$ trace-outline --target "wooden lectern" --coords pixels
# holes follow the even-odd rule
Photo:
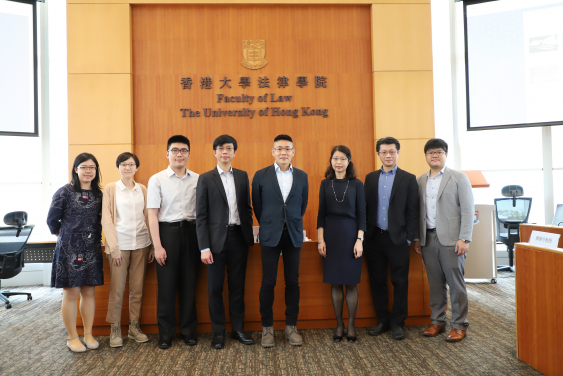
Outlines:
[[[527,243],[533,230],[538,231],[561,234],[558,247],[563,248],[563,227],[522,224],[520,228],[520,235],[521,243],[515,243],[516,287],[517,357],[546,375],[563,375],[563,327],[561,323],[563,308],[563,249],[551,249],[533,245]]]

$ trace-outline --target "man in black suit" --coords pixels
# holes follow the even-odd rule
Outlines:
[[[409,245],[414,239],[418,226],[419,216],[418,187],[415,175],[400,169],[397,165],[400,149],[400,142],[391,136],[377,140],[376,150],[382,163],[382,168],[367,175],[365,183],[365,187],[367,222],[367,230],[365,240],[365,257],[367,262],[374,306],[379,323],[368,331],[370,335],[377,336],[391,329],[394,339],[399,340],[404,339],[405,335],[402,328],[408,313],[408,282],[410,251]],[[388,267],[390,268],[391,280],[394,290],[394,300],[391,314],[388,310],[388,296],[387,275]]]
[[[198,181],[196,193],[196,226],[202,262],[208,266],[208,288],[210,317],[214,334],[211,345],[215,350],[224,348],[226,323],[223,299],[223,290],[226,267],[228,271],[229,311],[233,338],[247,345],[254,344],[252,337],[244,332],[244,316],[245,312],[244,295],[248,247],[253,244],[252,224],[253,224],[248,174],[244,171],[232,168],[231,163],[236,154],[237,146],[236,140],[227,134],[214,139],[213,148],[218,164],[216,168],[201,175]]]
[[[274,290],[276,283],[280,252],[283,258],[285,283],[286,321],[285,333],[291,345],[298,346],[302,345],[303,341],[296,328],[299,309],[300,290],[298,282],[301,247],[303,242],[303,219],[308,201],[308,178],[305,172],[291,166],[291,160],[295,153],[293,142],[289,135],[279,135],[274,140],[272,154],[275,159],[274,164],[256,172],[252,185],[252,200],[256,217],[260,225],[259,238],[261,247],[262,263],[262,283],[260,293],[260,311],[262,319],[263,332],[261,343],[263,347],[274,347],[273,322],[273,316]]]

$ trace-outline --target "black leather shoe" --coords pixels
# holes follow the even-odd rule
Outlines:
[[[400,326],[396,325],[392,325],[392,334],[394,339],[397,340],[401,340],[405,338],[405,334],[403,328]]]
[[[347,335],[347,340],[349,343],[353,343],[356,342],[357,338],[358,337],[354,336]]]
[[[235,331],[237,332],[232,332],[231,337],[236,340],[245,345],[250,345],[255,344],[254,338],[243,331]]]
[[[168,349],[172,346],[172,338],[169,338],[159,337],[158,343],[158,347],[163,350]]]
[[[223,349],[225,345],[225,333],[223,332],[219,333],[214,333],[213,338],[211,343],[211,347],[215,349]]]
[[[368,330],[368,334],[372,336],[378,336],[384,333],[385,332],[390,330],[390,326],[391,325],[387,324],[378,323],[377,325],[373,327]]]
[[[184,341],[186,345],[191,346],[197,345],[197,338],[194,333],[190,335],[188,335],[184,336]]]

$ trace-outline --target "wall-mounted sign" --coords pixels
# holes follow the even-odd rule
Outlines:
[[[182,117],[201,117],[201,115],[208,117],[237,117],[248,116],[251,120],[256,114],[259,116],[288,116],[294,118],[301,116],[319,116],[323,118],[328,118],[328,109],[324,108],[312,108],[309,106],[302,106],[299,108],[278,107],[278,105],[291,103],[293,98],[291,95],[280,95],[284,93],[267,93],[259,95],[236,94],[232,95],[227,90],[232,89],[231,83],[232,79],[225,77],[219,80],[220,83],[219,90],[226,92],[217,94],[217,99],[216,103],[228,105],[239,103],[244,103],[249,106],[256,102],[263,103],[273,103],[273,107],[265,107],[260,109],[242,108],[233,109],[231,108],[204,108],[200,110],[189,108],[181,108]],[[213,82],[212,77],[206,77],[200,77],[199,89],[213,89]],[[323,76],[314,76],[315,89],[322,89],[327,88],[327,77]],[[307,89],[308,83],[308,76],[299,76],[295,78],[295,85],[301,89]],[[279,76],[276,81],[278,89],[284,89],[290,85],[290,79],[285,76]],[[183,77],[180,83],[183,90],[191,90],[194,82],[191,77]],[[266,76],[258,78],[257,84],[258,88],[270,88],[270,79]],[[240,88],[245,89],[253,84],[250,77],[239,77],[239,84]]]

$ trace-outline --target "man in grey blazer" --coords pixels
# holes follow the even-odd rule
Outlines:
[[[430,170],[418,177],[420,212],[420,226],[414,244],[415,251],[422,255],[426,267],[430,290],[430,301],[432,325],[423,332],[424,336],[433,337],[444,331],[446,323],[447,290],[446,283],[449,287],[451,303],[452,318],[451,323],[452,329],[445,340],[449,342],[459,342],[465,337],[467,328],[468,301],[464,275],[464,265],[472,235],[474,215],[474,202],[471,185],[467,176],[463,173],[446,167],[448,145],[444,140],[433,138],[426,143],[424,150]]]

